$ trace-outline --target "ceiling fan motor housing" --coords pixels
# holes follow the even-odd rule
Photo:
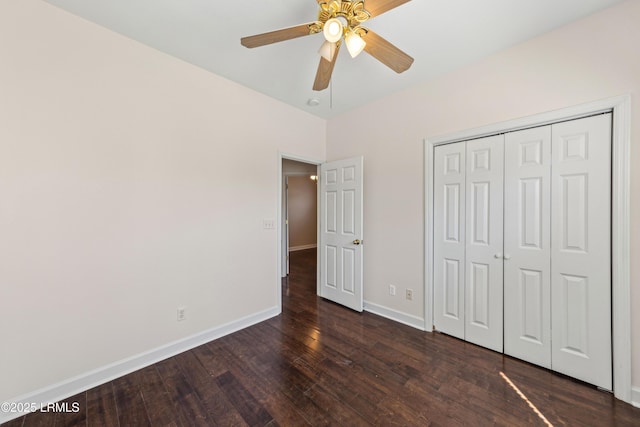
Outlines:
[[[365,9],[363,0],[354,1],[344,0],[331,0],[333,1],[319,3],[320,9],[318,17],[318,21],[309,25],[309,29],[311,33],[323,32],[325,24],[330,20],[329,24],[333,23],[335,19],[343,20],[347,24],[343,26],[343,33],[350,31],[355,31],[360,25],[371,17],[371,14]]]

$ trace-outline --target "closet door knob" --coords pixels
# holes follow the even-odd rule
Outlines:
[[[501,253],[497,253],[493,255],[495,256],[494,257],[497,259],[502,258],[502,254]]]
[[[505,254],[504,257],[505,260],[507,260],[511,259],[511,255],[507,254]]]

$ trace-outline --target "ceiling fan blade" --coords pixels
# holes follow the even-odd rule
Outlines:
[[[382,37],[368,29],[367,34],[362,36],[366,43],[364,50],[378,60],[396,72],[401,73],[410,68],[414,60],[412,57],[405,53]]]
[[[309,35],[314,33],[310,29],[310,25],[315,23],[308,23],[296,26],[269,32],[241,38],[241,44],[246,47],[253,48],[300,37]]]
[[[320,91],[326,89],[329,85],[334,67],[337,59],[340,47],[340,43],[337,42],[332,61],[328,61],[323,57],[320,58],[320,61],[313,86],[313,90]]]
[[[412,0],[364,0],[364,6],[366,10],[370,13],[372,18],[380,15],[405,3],[406,3]]]

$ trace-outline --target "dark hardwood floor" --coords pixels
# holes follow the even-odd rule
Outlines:
[[[444,335],[425,333],[366,312],[359,314],[315,296],[315,249],[291,253],[291,275],[283,283],[283,313],[279,316],[176,356],[70,398],[64,402],[79,402],[79,413],[34,413],[4,424],[8,426],[218,426],[393,425],[415,426],[498,425],[640,426],[640,410],[617,400],[610,394],[554,373]]]

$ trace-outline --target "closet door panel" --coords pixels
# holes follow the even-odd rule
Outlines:
[[[503,348],[503,261],[501,257],[503,242],[503,135],[499,135],[466,142],[466,231],[467,235],[465,265],[465,337],[467,341],[501,352]]]
[[[434,325],[437,330],[459,338],[464,339],[464,313],[465,241],[465,142],[435,147],[434,166],[434,287]]]
[[[550,249],[551,125],[505,134],[505,147],[504,266],[504,353],[547,368],[551,368],[551,302],[550,298],[551,253]]]
[[[552,125],[552,236],[551,240],[552,256],[551,294],[552,308],[552,369],[609,390],[612,389],[611,300],[611,237],[610,233],[611,181],[611,114],[607,114]]]

